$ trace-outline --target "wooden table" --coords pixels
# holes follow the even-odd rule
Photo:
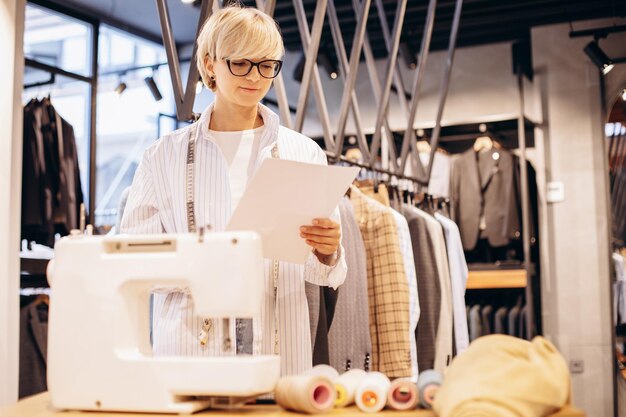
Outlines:
[[[154,416],[163,417],[163,414],[114,413],[102,412],[58,411],[51,409],[49,393],[42,393],[22,400],[14,405],[0,409],[0,417],[123,417]],[[232,411],[214,410],[209,410],[196,413],[194,416],[220,415],[227,415],[232,417],[265,415],[272,416],[297,416],[302,414],[288,412],[275,405],[249,405]],[[378,414],[397,417],[436,417],[434,412],[427,410],[417,410],[400,412],[386,410]],[[340,415],[344,417],[363,417],[367,414],[360,412],[355,406],[346,408],[333,410],[332,415]],[[549,417],[585,417],[584,412],[568,407]]]

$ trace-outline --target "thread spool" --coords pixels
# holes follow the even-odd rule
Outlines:
[[[393,381],[392,380],[387,397],[387,406],[394,410],[406,410],[415,409],[419,401],[418,386],[409,378],[400,378]]]
[[[431,409],[436,394],[443,381],[443,377],[438,371],[432,370],[427,370],[419,374],[418,382],[419,400],[421,405],[425,408]]]
[[[328,365],[324,364],[320,364],[315,366],[309,370],[303,373],[302,375],[320,376],[324,376],[333,381],[340,376],[338,372],[335,368]]]
[[[379,372],[370,372],[362,381],[356,393],[355,402],[360,410],[367,413],[374,413],[383,409],[386,403],[388,392],[391,384],[388,378],[383,374]]]
[[[333,385],[329,378],[319,375],[301,375],[297,376],[290,376],[281,378],[277,384],[274,393],[277,404],[286,409],[302,413],[315,414],[327,412],[332,409],[336,398],[336,393]]]
[[[355,395],[360,385],[368,374],[363,369],[354,368],[344,373],[334,380],[335,390],[336,388],[337,396],[335,403],[335,407],[345,407],[351,405],[355,402]]]

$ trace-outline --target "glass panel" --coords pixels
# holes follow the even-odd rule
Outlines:
[[[89,139],[88,131],[89,127],[89,87],[87,83],[60,76],[56,76],[53,84],[25,88],[22,97],[24,105],[32,99],[41,99],[49,95],[52,104],[60,116],[72,126],[74,133],[77,150],[82,189],[85,203],[88,201],[87,188],[88,190]],[[45,72],[26,68],[28,78],[37,79],[50,79],[50,74]]]
[[[105,232],[116,223],[120,198],[124,190],[130,186],[136,169],[146,148],[158,138],[159,134],[163,134],[175,127],[172,120],[159,114],[172,114],[174,106],[171,89],[171,83],[167,65],[159,65],[166,62],[166,55],[162,47],[103,25],[100,31],[99,81],[97,103],[97,158],[95,222],[101,232]],[[162,96],[162,100],[156,101],[144,79],[153,76],[156,87]],[[136,67],[158,65],[156,71],[151,68],[136,69]],[[118,88],[123,82],[125,89]]]
[[[26,11],[24,42],[24,53],[26,58],[33,59],[80,75],[91,76],[90,52],[91,36],[91,25],[71,18],[67,16],[57,14],[47,9],[31,4],[27,4]]]

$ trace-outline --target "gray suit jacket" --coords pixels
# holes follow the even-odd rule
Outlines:
[[[508,307],[500,307],[496,312],[494,319],[494,333],[499,334],[507,334],[507,325]]]
[[[451,183],[451,212],[453,220],[459,225],[464,249],[470,250],[474,249],[479,238],[488,239],[490,245],[495,247],[507,245],[512,238],[520,237],[520,223],[517,208],[517,199],[515,179],[515,166],[512,154],[502,149],[494,149],[476,154],[471,147],[457,159],[454,165]],[[481,214],[484,206],[485,229],[481,230]]]
[[[416,331],[418,369],[423,370],[433,369],[435,358],[435,348],[440,315],[442,295],[438,275],[433,244],[425,220],[408,207],[403,206],[401,212],[407,220],[411,237],[416,273],[420,311],[420,317]]]
[[[329,330],[328,337],[330,364],[341,373],[352,368],[371,370],[370,365],[372,348],[369,325],[369,305],[368,301],[366,251],[359,227],[355,217],[353,208],[349,199],[344,197],[339,203],[342,231],[342,241],[348,266],[347,276],[337,295],[337,301],[333,320]]]
[[[470,341],[473,341],[482,336],[482,328],[481,309],[481,305],[475,305],[470,309],[469,318],[469,327]]]
[[[20,363],[19,372],[19,398],[33,395],[47,390],[47,374],[46,370],[47,360],[48,313],[47,306],[42,304],[38,307],[34,302],[21,309],[20,318],[20,348],[19,359]]]

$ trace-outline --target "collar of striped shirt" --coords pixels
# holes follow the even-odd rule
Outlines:
[[[278,132],[280,123],[278,115],[277,115],[267,107],[260,103],[258,105],[258,110],[263,120],[265,128],[260,141],[260,149],[262,149],[272,145],[278,138]],[[208,132],[208,128],[214,105],[212,102],[203,112],[200,118],[197,122],[202,132]],[[203,133],[200,137],[206,138],[208,136]]]

